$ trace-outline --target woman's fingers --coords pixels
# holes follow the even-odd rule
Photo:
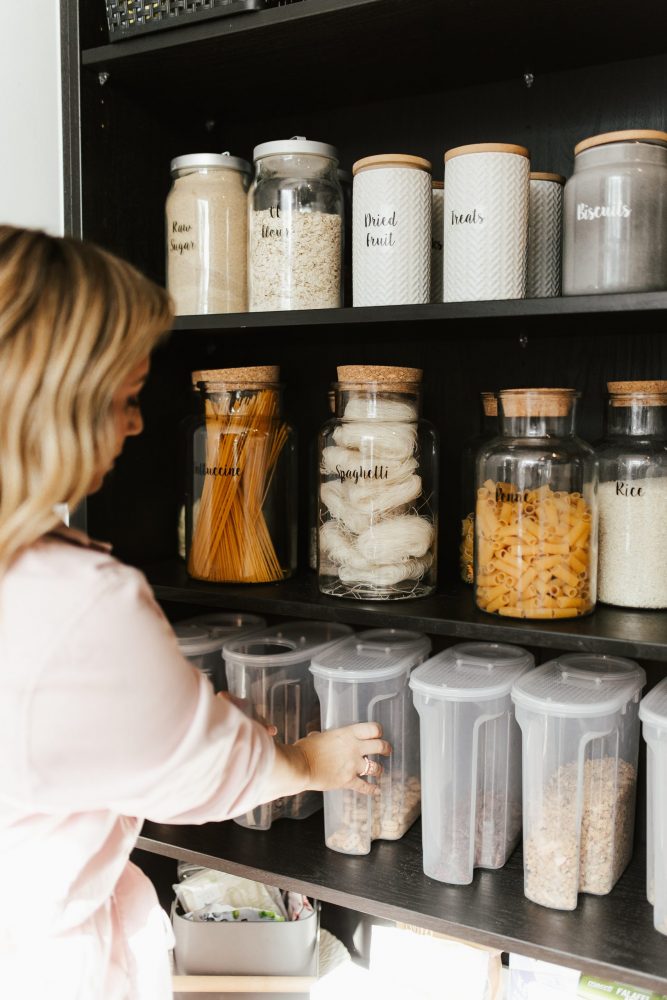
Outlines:
[[[383,767],[382,764],[369,758],[364,755],[362,768],[359,773],[359,777],[379,777],[383,771]]]
[[[360,740],[372,740],[382,737],[382,727],[379,723],[373,722],[354,723],[350,727],[353,734]]]
[[[379,786],[366,782],[361,777],[356,777],[346,784],[345,787],[363,795],[370,796],[377,794]]]
[[[392,753],[392,748],[389,742],[379,739],[372,739],[364,742],[362,749],[363,754],[374,755],[388,756]]]

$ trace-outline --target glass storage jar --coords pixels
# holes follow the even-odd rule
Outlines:
[[[609,399],[606,436],[596,449],[599,466],[599,483],[598,497],[600,522],[598,599],[610,604],[629,607],[667,608],[667,380],[608,382]]]
[[[319,585],[322,592],[338,596],[363,599],[396,599],[422,596],[433,591],[436,583],[438,446],[435,428],[420,417],[422,371],[417,369],[379,366],[339,366],[336,386],[336,416],[325,424],[320,434]]]
[[[210,581],[253,583],[277,581],[291,575],[296,565],[296,485],[295,444],[292,430],[282,417],[282,387],[279,383],[279,368],[269,366],[194,372],[191,378],[200,398],[201,414],[192,436],[186,516],[187,565],[191,577]]]
[[[178,315],[242,312],[247,310],[247,193],[251,171],[250,165],[246,161],[228,154],[201,153],[177,157],[171,161],[172,185],[166,201],[166,271],[167,285]]]
[[[341,307],[342,301],[343,196],[337,170],[338,154],[333,146],[295,136],[291,139],[263,143],[254,149],[255,175],[248,197],[249,239],[248,258],[250,311],[291,310]]]
[[[575,617],[593,611],[596,599],[597,541],[597,468],[593,449],[575,435],[575,412],[578,395],[573,389],[517,389],[498,392],[500,437],[480,449],[476,463],[475,560],[476,603],[481,610],[509,617],[539,619]]]
[[[497,403],[495,392],[482,392],[480,396],[482,413],[479,433],[467,441],[464,447],[462,458],[461,487],[461,523],[460,568],[461,579],[466,583],[472,584],[474,579],[474,519],[475,497],[475,460],[480,447],[498,435]]]
[[[658,290],[667,287],[667,132],[652,130],[627,130],[594,136],[579,143],[575,148],[574,174],[566,183],[564,197],[563,294],[568,295]]]

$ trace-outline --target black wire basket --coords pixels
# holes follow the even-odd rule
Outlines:
[[[304,0],[106,0],[106,8],[110,42],[115,42],[154,31],[196,23],[202,20],[260,10],[285,5]]]

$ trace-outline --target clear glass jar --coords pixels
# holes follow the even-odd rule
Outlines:
[[[592,447],[575,435],[575,413],[578,394],[572,389],[517,389],[498,392],[500,436],[481,448],[476,463],[475,558],[475,594],[478,607],[487,612],[515,618],[547,619],[576,617],[593,611],[596,599],[597,549],[597,464]]]
[[[465,443],[462,458],[461,487],[461,510],[460,575],[464,583],[472,584],[474,580],[474,520],[475,498],[475,460],[480,447],[498,435],[497,403],[495,392],[482,392],[480,396],[481,402],[481,418],[480,431]]]
[[[609,399],[606,435],[597,448],[600,483],[598,493],[600,524],[599,555],[599,599],[612,605],[646,608],[667,608],[667,381],[608,382]]]
[[[319,586],[323,593],[358,599],[397,599],[423,596],[432,592],[436,583],[438,450],[436,430],[420,417],[422,372],[415,369],[368,366],[343,366],[338,368],[339,382],[335,385],[336,415],[320,431]]]
[[[249,247],[248,251],[250,311],[291,310],[340,307],[342,302],[343,195],[337,171],[338,155],[333,146],[299,137],[287,140],[268,142],[255,147],[254,156],[256,170],[248,201],[249,223]]]
[[[277,367],[258,367],[195,372],[191,378],[200,398],[201,416],[193,433],[189,485],[186,506],[187,566],[190,577],[217,582],[259,583],[280,580],[291,575],[296,565],[296,477],[294,433],[282,418],[282,388]]]
[[[243,312],[247,310],[247,193],[251,171],[250,165],[246,161],[228,154],[206,154],[180,156],[171,161],[172,185],[165,204],[166,228],[166,283],[178,315]]]

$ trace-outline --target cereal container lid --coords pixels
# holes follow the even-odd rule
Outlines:
[[[181,651],[185,657],[194,656],[222,650],[224,636],[208,626],[191,623],[179,623],[174,626],[174,631]]]
[[[424,634],[416,631],[391,628],[379,628],[377,629],[370,629],[359,632],[357,638],[365,643],[374,643],[384,648],[389,652],[413,654],[415,664],[422,662],[429,655],[431,648],[431,640]]]
[[[195,616],[178,624],[183,625],[192,625],[209,629],[212,633],[224,638],[229,637],[235,637],[250,630],[254,631],[266,628],[266,621],[263,617],[249,613],[225,612],[211,612],[211,613]]]
[[[517,706],[543,714],[564,717],[596,717],[612,714],[621,710],[630,702],[638,698],[646,679],[644,670],[632,660],[611,656],[601,656],[586,653],[564,655],[541,666],[517,680],[512,689],[512,698]]]
[[[392,648],[380,642],[362,640],[361,636],[353,636],[345,641],[314,656],[310,668],[314,676],[341,682],[373,682],[393,678],[408,672],[415,664],[415,653],[409,649]]]
[[[225,661],[231,661],[249,668],[266,668],[288,666],[310,659],[321,650],[338,642],[352,634],[353,629],[340,623],[301,621],[271,627],[241,638],[230,639],[224,643],[222,655]]]
[[[667,730],[667,677],[650,691],[642,700],[640,704],[639,713],[640,718],[643,722],[661,729]]]
[[[441,652],[416,669],[411,676],[410,685],[413,691],[425,696],[454,701],[471,701],[488,700],[508,695],[514,682],[524,673],[534,667],[534,656],[522,648],[508,644],[470,642],[458,644]]]

